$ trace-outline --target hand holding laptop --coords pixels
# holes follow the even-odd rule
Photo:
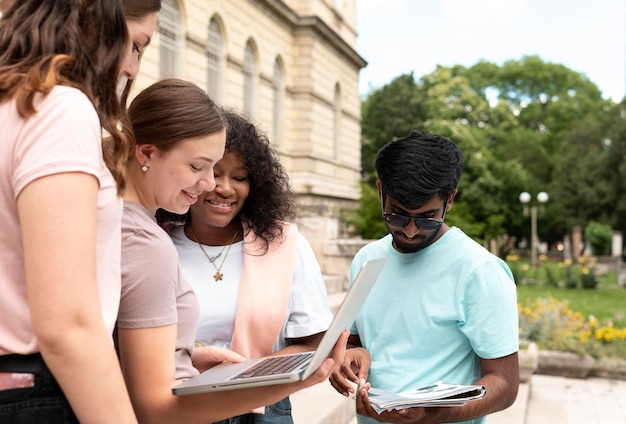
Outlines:
[[[220,364],[225,363],[238,363],[246,359],[245,357],[229,349],[207,345],[205,346],[198,346],[193,350],[192,357],[192,361],[195,367],[201,372]]]
[[[324,361],[316,371],[307,378],[298,382],[304,383],[302,389],[319,383],[325,381],[334,370],[343,363],[345,355],[349,331],[345,330],[340,336],[335,345],[329,358]],[[194,350],[194,362],[195,360],[196,351],[200,351],[200,355],[206,357],[199,360],[207,364],[206,368],[200,369],[201,372],[215,365],[226,362],[238,363],[246,359],[232,350],[207,346],[203,346]]]
[[[349,335],[349,330],[344,330],[340,335],[335,344],[329,357],[324,360],[318,368],[307,377],[299,380],[295,380],[291,383],[281,384],[289,393],[304,389],[327,380],[331,373],[343,363],[345,357],[347,342]],[[224,349],[217,351],[207,350],[207,355],[215,355],[212,359],[225,358],[229,355],[223,356],[224,352],[219,351],[229,351]],[[184,392],[177,393],[176,386],[172,391],[176,394],[189,394]],[[239,362],[236,357],[234,363]],[[277,383],[283,383],[278,380]]]
[[[215,391],[238,389],[307,380],[303,388],[325,380],[344,360],[349,329],[384,266],[386,257],[365,262],[337,311],[329,327],[325,333],[315,351],[303,352],[250,359],[238,363],[220,364],[173,387],[172,392],[176,395],[189,395]],[[308,381],[311,374],[315,374],[314,381]],[[331,358],[340,362],[332,362]]]
[[[322,382],[328,379],[332,372],[343,363],[346,351],[347,343],[349,335],[349,330],[343,330],[334,347],[330,356],[324,360],[318,369],[310,375],[302,380],[296,381],[294,384],[299,387],[295,390],[301,390]]]

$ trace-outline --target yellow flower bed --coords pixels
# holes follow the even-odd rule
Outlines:
[[[592,316],[585,318],[581,313],[573,311],[569,308],[566,302],[553,298],[531,300],[526,304],[518,303],[520,341],[524,343],[534,341],[543,349],[559,350],[590,354],[595,357],[619,356],[623,357],[626,352],[626,328],[616,328],[612,321],[599,322]]]

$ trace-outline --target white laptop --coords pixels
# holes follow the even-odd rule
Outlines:
[[[296,381],[304,379],[317,370],[330,354],[337,340],[343,331],[350,328],[382,269],[387,258],[378,258],[364,263],[336,313],[333,320],[315,351],[273,356],[246,360],[242,362],[221,364],[211,368],[200,374],[185,381],[171,390],[176,395],[188,395],[209,392],[278,384]]]

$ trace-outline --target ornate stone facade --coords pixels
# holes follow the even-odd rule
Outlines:
[[[173,77],[189,80],[204,88],[218,103],[250,114],[268,135],[274,144],[289,175],[298,200],[298,224],[317,255],[325,275],[337,273],[336,260],[324,254],[324,246],[343,236],[340,213],[343,208],[353,208],[360,195],[360,100],[358,90],[358,74],[367,63],[356,51],[356,0],[164,0],[159,26],[159,32],[144,54],[140,74],[136,82],[135,93],[159,79]]]

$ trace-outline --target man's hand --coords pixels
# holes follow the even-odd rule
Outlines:
[[[341,394],[347,397],[355,391],[350,382],[357,384],[363,380],[367,380],[370,365],[372,361],[369,352],[364,348],[359,347],[347,349],[344,361],[331,375],[329,379],[332,386]]]
[[[442,422],[436,416],[436,411],[440,408],[426,408],[422,407],[408,408],[390,411],[384,411],[379,414],[375,411],[371,405],[368,397],[369,383],[357,390],[356,407],[357,414],[369,417],[381,422],[389,423],[433,424]]]

